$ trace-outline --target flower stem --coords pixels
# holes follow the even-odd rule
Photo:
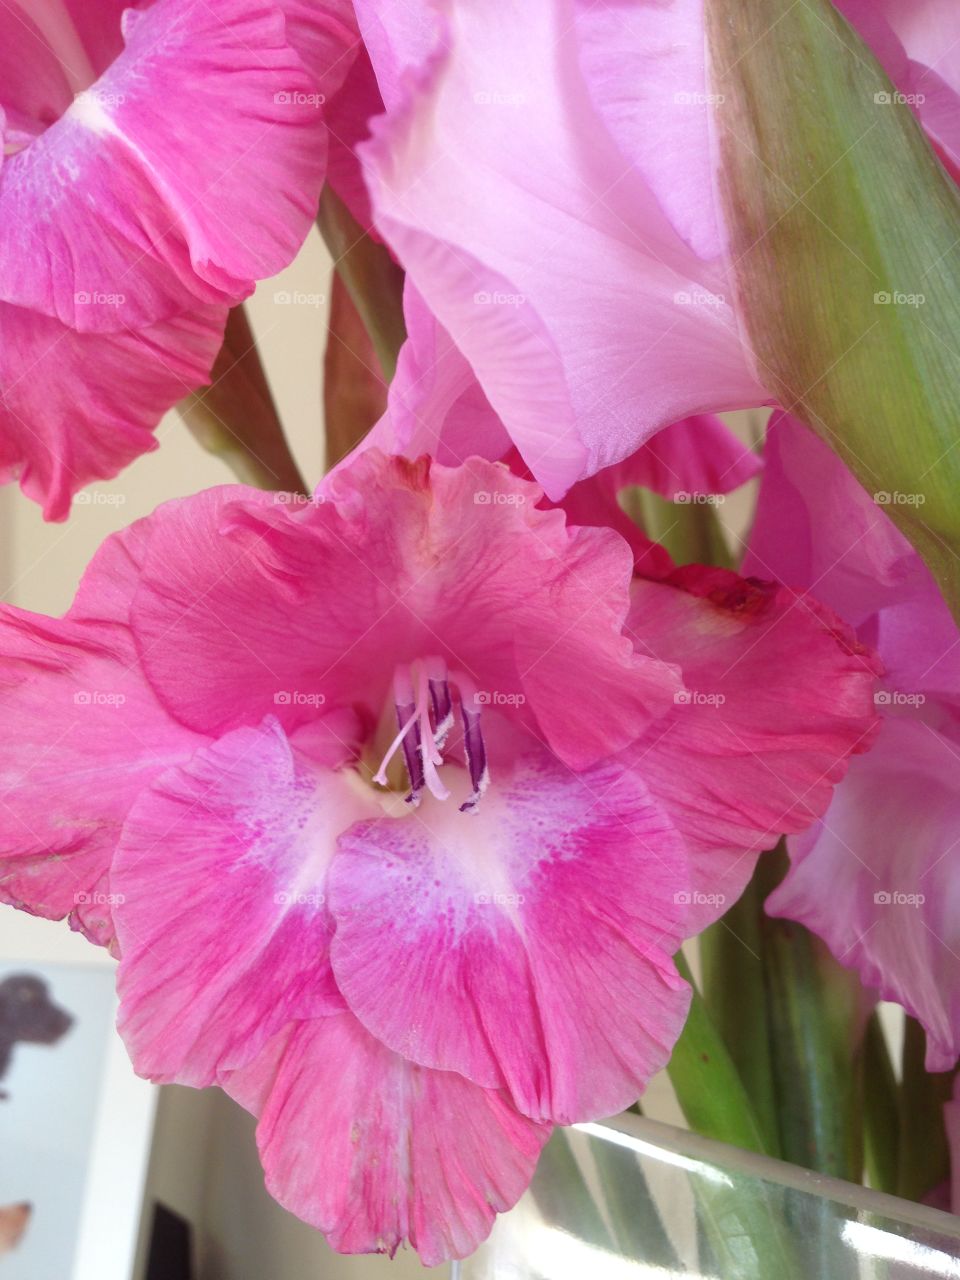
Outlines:
[[[695,985],[685,958],[679,953],[676,958],[678,970],[693,988],[693,998],[688,1019],[668,1065],[668,1073],[681,1108],[692,1129],[701,1134],[752,1151],[770,1154],[760,1123],[735,1065]]]
[[[228,317],[223,345],[214,365],[210,387],[185,398],[178,407],[187,427],[206,451],[222,459],[241,482],[269,491],[308,492],[290,449],[261,364],[254,337],[243,307],[233,308]]]
[[[906,1198],[919,1201],[949,1178],[949,1153],[944,1122],[943,1106],[951,1097],[954,1072],[930,1073],[925,1068],[926,1037],[923,1028],[915,1019],[907,1017],[903,1049],[899,1120],[899,1153],[897,1193]]]
[[[859,1183],[862,1171],[861,1089],[862,1085],[862,1040],[865,1018],[863,995],[855,975],[841,968],[817,939],[802,926],[791,921],[764,916],[762,927],[775,1090],[782,1157],[813,1170]],[[770,888],[782,878],[788,862],[783,844],[763,859],[762,881]]]
[[[875,1010],[868,1023],[864,1041],[864,1131],[865,1163],[871,1187],[894,1195],[897,1191],[899,1152],[899,1108],[898,1087],[886,1042],[877,1012]]]
[[[743,895],[724,916],[700,936],[700,948],[704,1000],[711,1017],[727,1048],[750,1098],[763,1134],[765,1149],[771,1154],[780,1155],[780,1147],[766,996],[761,923],[763,900],[760,886],[755,875]]]

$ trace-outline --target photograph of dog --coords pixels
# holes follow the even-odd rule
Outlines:
[[[0,1258],[9,1253],[21,1242],[27,1230],[32,1213],[32,1206],[26,1202],[7,1206],[0,1206]]]
[[[5,1078],[11,1066],[15,1049],[18,1043],[53,1046],[72,1028],[74,1018],[51,1000],[48,984],[43,979],[28,973],[17,973],[0,982],[0,1083]],[[0,1086],[0,1101],[8,1096]]]

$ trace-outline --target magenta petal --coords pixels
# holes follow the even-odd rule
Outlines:
[[[3,653],[2,685],[6,719],[0,757],[0,900],[53,920],[67,916],[94,940],[109,945],[114,937],[111,861],[124,819],[138,792],[169,765],[190,755],[200,740],[166,716],[140,674],[129,633],[120,624],[54,621],[9,608],[0,615],[0,643]]]
[[[425,801],[415,816],[361,823],[342,836],[330,876],[330,903],[338,926],[331,949],[334,972],[349,1005],[369,1030],[394,1050],[424,1065],[458,1072],[486,1087],[505,1087],[519,1109],[534,1119],[568,1123],[612,1114],[630,1103],[667,1059],[686,1015],[689,993],[671,961],[684,936],[690,885],[683,845],[638,778],[606,765],[574,777],[541,753],[530,753],[487,792],[474,815],[459,814],[454,806]]]
[[[738,898],[761,852],[774,846],[781,834],[803,830],[824,813],[853,753],[867,750],[878,726],[874,697],[878,664],[841,622],[811,598],[773,584],[741,579],[732,573],[692,566],[674,573],[671,584],[637,581],[631,620],[640,648],[655,655],[669,653],[680,665],[686,687],[669,717],[652,726],[624,756],[641,774],[685,838],[693,856],[696,890],[693,918],[702,927]]]
[[[322,33],[323,69],[311,70],[289,39],[288,20],[279,6],[251,6],[243,0],[218,0],[186,5],[177,0],[156,0],[149,8],[129,14],[126,49],[104,74],[44,135],[5,163],[0,182],[0,296],[82,330],[103,331],[146,326],[202,303],[233,303],[251,293],[254,280],[272,275],[288,264],[314,219],[325,166],[326,140],[321,101],[346,75],[357,38],[354,28],[331,18],[331,7],[323,5],[305,34]],[[346,5],[337,0],[332,10],[347,17]],[[223,102],[232,104],[225,123]]]
[[[478,1088],[457,1075],[416,1067],[374,1040],[350,1014],[298,1023],[246,1071],[235,1074],[226,1084],[228,1091],[261,1117],[257,1135],[269,1191],[282,1205],[325,1233],[332,1247],[344,1253],[386,1253],[391,1255],[408,1239],[427,1267],[471,1254],[489,1233],[496,1214],[512,1207],[528,1184],[549,1129],[521,1117],[498,1092]]]
[[[140,455],[157,447],[153,432],[163,414],[184,396],[206,382],[222,340],[225,311],[216,307],[196,307],[190,316],[180,316],[145,329],[108,334],[81,334],[32,311],[0,303],[0,480],[18,479],[25,494],[42,504],[47,520],[66,519],[74,493],[93,480],[110,478]]]
[[[479,458],[457,469],[390,458],[370,449],[329,478],[313,502],[292,503],[240,490],[212,491],[156,512],[151,547],[133,614],[148,676],[174,713],[205,731],[221,731],[275,711],[286,726],[298,724],[311,710],[289,694],[320,697],[325,708],[361,701],[375,723],[380,717],[397,664],[437,654],[490,697],[511,699],[516,719],[546,738],[555,752],[573,767],[583,767],[629,743],[649,720],[668,709],[680,684],[674,667],[638,654],[624,632],[632,565],[629,548],[610,530],[567,528],[560,512],[539,510],[540,489]],[[194,658],[189,672],[183,672],[183,651]]]
[[[951,1070],[960,1054],[960,934],[957,911],[957,832],[960,821],[960,720],[955,713],[942,733],[913,716],[887,716],[874,751],[853,765],[821,823],[790,843],[792,870],[767,904],[771,913],[800,921],[824,939],[840,962],[857,969],[864,984],[902,1005],[923,1023],[927,1033],[927,1068],[932,1071]]]
[[[119,977],[121,1001],[120,1029],[137,1070],[152,1079],[202,1086],[217,1082],[220,1073],[251,1061],[270,1037],[292,1019],[339,1011],[343,1006],[327,961],[331,924],[326,905],[326,875],[338,832],[376,807],[372,794],[367,805],[341,773],[314,767],[294,754],[277,722],[235,731],[160,778],[142,794],[127,820],[110,879],[121,900],[115,916],[122,958]]]

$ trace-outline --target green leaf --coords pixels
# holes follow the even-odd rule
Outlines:
[[[838,453],[870,492],[889,496],[884,507],[932,568],[956,614],[960,615],[960,399],[960,197],[907,106],[892,100],[892,87],[874,57],[827,0],[707,0],[708,34],[715,96],[721,197],[731,240],[738,299],[760,378],[780,403],[814,428]]]

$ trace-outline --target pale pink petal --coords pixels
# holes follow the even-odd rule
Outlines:
[[[153,777],[192,752],[201,740],[166,715],[144,682],[128,630],[116,623],[55,621],[7,607],[0,616],[0,644],[4,657],[0,681],[5,709],[5,729],[0,750],[0,899],[35,914],[59,920],[65,916],[95,940],[109,945],[113,938],[110,864],[123,822],[137,794]]]
[[[25,494],[42,505],[47,520],[66,519],[74,494],[91,481],[110,478],[138,456],[157,447],[153,432],[163,414],[184,396],[206,382],[222,341],[225,311],[218,307],[196,307],[191,315],[178,316],[151,327],[108,334],[82,334],[38,313],[0,303],[0,481],[18,480]]]
[[[658,429],[691,414],[764,402],[768,397],[755,379],[740,340],[718,235],[699,182],[710,165],[699,5],[690,0],[669,4],[578,6],[571,0],[491,6],[471,1],[441,5],[431,38],[411,33],[408,4],[360,4],[361,25],[378,33],[369,48],[389,110],[363,151],[377,222],[425,299],[473,368],[486,395],[530,467],[552,498],[559,498],[571,483],[626,457]],[[656,148],[663,127],[686,145]],[[602,52],[615,31],[617,78],[612,54]],[[684,92],[692,105],[677,105]]]
[[[326,905],[326,874],[339,831],[378,806],[332,766],[349,752],[332,739],[325,769],[296,756],[276,720],[259,727],[235,730],[145,788],[128,817],[111,874],[111,885],[122,899],[114,915],[122,958],[119,976],[121,1032],[138,1072],[152,1079],[201,1086],[216,1083],[220,1072],[249,1063],[271,1036],[291,1020],[343,1009],[327,960],[332,923]]]
[[[612,1114],[630,1103],[667,1059],[685,1018],[689,994],[671,959],[684,936],[690,885],[682,843],[638,777],[606,764],[574,776],[542,752],[527,751],[505,772],[502,751],[492,747],[502,771],[473,814],[461,814],[454,805],[426,800],[416,814],[361,823],[342,835],[330,875],[330,905],[338,926],[330,952],[337,981],[351,1008],[372,1033],[403,1056],[431,1067],[456,1071],[485,1087],[505,1087],[520,1110],[534,1119],[568,1123]]]
[[[490,1232],[496,1214],[512,1207],[528,1184],[549,1129],[520,1116],[499,1092],[481,1089],[453,1073],[433,1071],[413,1065],[374,1040],[350,1014],[298,1023],[274,1043],[258,1062],[230,1078],[225,1087],[261,1117],[257,1136],[269,1191],[283,1206],[324,1232],[333,1248],[346,1253],[393,1253],[408,1240],[427,1267],[470,1255]]]
[[[669,708],[680,681],[673,666],[638,655],[623,632],[633,560],[628,547],[609,530],[567,528],[560,513],[537,510],[540,490],[499,466],[476,459],[456,469],[368,452],[337,472],[313,501],[292,502],[228,490],[212,491],[159,511],[133,615],[148,677],[177,716],[207,732],[220,732],[274,711],[288,728],[344,703],[362,705],[375,724],[389,700],[396,665],[435,654],[469,677],[479,690],[508,697],[517,721],[537,730],[567,763],[580,768],[627,744],[649,719]],[[183,652],[191,653],[190,670],[184,671]]]
[[[924,722],[918,715],[887,715],[875,749],[861,760],[855,761],[822,821],[790,844],[792,868],[785,882],[767,902],[769,912],[803,922],[825,940],[841,963],[857,969],[865,985],[900,1003],[924,1024],[927,1034],[927,1068],[933,1071],[950,1070],[960,1055],[960,889],[957,833],[960,825],[960,718],[955,711],[937,725]]]
[[[325,166],[326,139],[321,100],[338,87],[348,68],[357,38],[343,0],[320,6],[312,25],[303,18],[304,6],[251,6],[243,0],[212,0],[184,5],[180,0],[157,0],[147,9],[126,15],[126,50],[42,137],[5,163],[0,181],[0,298],[32,308],[79,329],[99,331],[149,325],[201,303],[233,303],[251,293],[255,279],[270,276],[288,264],[314,219]],[[289,38],[288,25],[319,43],[324,52],[322,74],[310,68]],[[312,46],[304,55],[309,63],[319,50]]]
[[[680,665],[685,685],[671,716],[653,725],[623,757],[640,773],[684,837],[693,856],[696,888],[694,919],[706,924],[739,896],[761,851],[773,847],[781,834],[803,830],[827,809],[833,789],[845,774],[851,754],[867,750],[878,726],[874,697],[878,665],[843,623],[811,598],[772,584],[740,579],[734,573],[691,566],[677,571],[667,583],[636,581],[631,624],[641,651],[669,655]]]
[[[495,461],[504,458],[512,449],[510,437],[491,407],[468,362],[408,278],[404,292],[404,314],[408,336],[400,350],[396,374],[389,387],[387,411],[361,444],[360,449],[374,447],[413,459],[427,453],[446,465],[455,465],[474,455]]]

